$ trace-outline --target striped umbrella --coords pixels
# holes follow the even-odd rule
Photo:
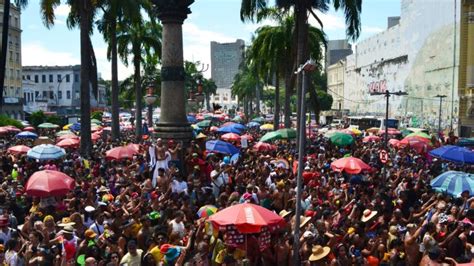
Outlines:
[[[433,179],[430,183],[432,188],[437,191],[445,193],[457,197],[464,191],[469,191],[470,196],[474,195],[474,175],[463,172],[453,171],[449,171],[444,173]]]
[[[217,207],[213,205],[203,205],[197,212],[197,214],[199,218],[207,218],[212,215],[216,213],[217,211]]]
[[[42,144],[32,148],[32,149],[28,151],[27,156],[34,159],[41,160],[55,160],[60,158],[66,155],[65,150],[57,146],[49,144]]]

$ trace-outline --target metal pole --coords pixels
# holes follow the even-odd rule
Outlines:
[[[300,223],[301,207],[302,185],[303,161],[304,156],[306,135],[305,128],[305,100],[304,98],[307,87],[306,75],[305,70],[302,70],[302,80],[301,98],[300,115],[300,120],[298,149],[298,164],[297,181],[296,204],[296,215],[295,219],[294,240],[294,259],[295,265],[300,265],[300,259],[299,254],[300,242],[299,244],[300,236]]]
[[[439,98],[440,100],[439,113],[438,130],[438,136],[441,137],[441,127],[442,111],[442,102],[443,98],[448,97],[445,95],[436,95],[435,97]]]
[[[385,93],[386,101],[386,109],[385,126],[385,134],[384,138],[385,148],[388,148],[388,127],[389,109],[389,101],[390,93],[387,89]]]
[[[456,54],[457,34],[456,30],[457,31],[456,27],[457,23],[457,1],[459,0],[454,0],[454,20],[453,47],[453,61],[452,82],[451,101],[451,105],[450,126],[450,130],[453,131],[453,126],[454,106],[454,92],[455,86],[454,81],[455,83],[456,60]]]
[[[153,127],[153,105],[148,105],[148,127],[151,128]]]

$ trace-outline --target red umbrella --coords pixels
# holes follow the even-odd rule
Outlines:
[[[400,141],[401,140],[394,139],[390,139],[388,142],[389,144],[393,146],[397,146]]]
[[[421,153],[429,151],[432,148],[429,140],[421,137],[415,136],[411,137],[407,137],[405,138],[397,144],[398,147],[403,148],[408,146],[409,147],[415,150],[416,152]]]
[[[29,131],[32,132],[36,130],[34,128],[29,126],[30,127],[26,127],[22,130],[27,131]]]
[[[361,160],[357,158],[353,157],[346,157],[337,160],[331,163],[331,167],[334,171],[338,172],[342,172],[343,171],[350,174],[357,174],[365,170],[371,170],[371,167]]]
[[[271,151],[276,150],[276,146],[272,145],[268,143],[262,142],[258,142],[253,146],[253,150],[256,151]]]
[[[23,145],[16,145],[18,146],[9,147],[7,151],[14,154],[26,154],[31,148],[27,146]]]
[[[0,134],[4,134],[9,133],[9,130],[7,128],[1,127],[0,128]]]
[[[80,143],[80,142],[79,138],[67,138],[58,142],[56,145],[57,146],[64,148],[71,148],[78,147]]]
[[[227,141],[240,141],[241,139],[241,138],[238,134],[232,133],[226,133],[221,136],[221,139]]]
[[[381,140],[382,139],[378,136],[372,135],[368,136],[367,136],[362,139],[363,142],[376,142]]]
[[[398,130],[394,128],[388,128],[388,134],[391,135],[398,135],[402,133]],[[380,136],[381,135],[385,134],[385,129],[384,131],[383,129],[379,131]]]
[[[247,141],[254,141],[254,137],[252,135],[248,134],[245,134],[241,136],[240,135],[241,139],[247,139]]]
[[[351,135],[351,136],[355,137],[356,133],[355,135],[355,132],[349,129],[343,129],[338,131],[340,132]]]
[[[26,184],[26,194],[30,196],[46,197],[51,196],[59,196],[64,195],[73,189],[75,184],[75,180],[67,175],[61,172],[52,170],[45,170],[36,172],[29,178]]]
[[[72,133],[71,134],[67,134],[60,136],[57,138],[59,141],[67,139],[78,139],[80,138],[76,135]]]
[[[127,147],[131,148],[133,150],[137,153],[139,153],[140,149],[140,145],[139,144],[135,144],[131,143],[132,144],[128,144]]]
[[[261,232],[262,228],[274,226],[277,227],[285,225],[285,221],[282,217],[271,211],[263,207],[254,204],[246,203],[231,206],[220,211],[215,214],[210,216],[209,220],[217,227],[235,226],[238,231],[242,233],[257,233]]]
[[[120,147],[112,148],[112,149],[106,152],[106,158],[110,160],[130,159],[136,154],[137,154],[137,151],[134,149],[130,147],[126,146],[122,146]]]
[[[21,130],[14,126],[8,125],[10,126],[4,126],[4,128],[6,128],[9,132],[13,132],[17,133],[22,131]]]
[[[219,128],[215,126],[211,126],[210,128],[210,132],[216,132]]]
[[[100,133],[96,132],[92,134],[91,135],[91,140],[94,142],[101,138],[101,137]]]

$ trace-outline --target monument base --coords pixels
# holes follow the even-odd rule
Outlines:
[[[182,141],[184,145],[182,146],[186,146],[191,140],[193,136],[193,130],[189,123],[157,123],[154,128],[154,133],[157,138],[161,138],[164,140],[173,140],[177,142]]]

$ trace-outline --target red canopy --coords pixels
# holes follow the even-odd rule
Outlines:
[[[232,133],[226,133],[221,136],[221,139],[227,141],[240,141],[241,139],[241,138],[238,134]]]
[[[417,152],[419,153],[423,153],[429,151],[432,147],[429,139],[424,138],[416,136],[412,136],[414,137],[407,137],[405,138],[397,144],[397,146],[402,148],[407,146],[413,149]]]
[[[389,144],[393,146],[397,146],[400,141],[401,140],[394,139],[390,139],[388,142]]]
[[[269,227],[274,226],[276,227],[285,225],[285,220],[275,213],[263,207],[254,204],[246,203],[231,206],[222,210],[211,216],[209,219],[216,227],[235,226],[238,231],[242,233],[260,233],[263,227]]]
[[[253,150],[258,151],[271,151],[276,150],[276,146],[272,145],[268,143],[262,142],[258,142],[253,146]]]
[[[53,196],[59,196],[64,195],[73,189],[75,184],[75,180],[67,175],[61,172],[52,170],[45,170],[36,172],[29,178],[26,184],[26,194],[30,196],[46,197]]]
[[[58,137],[57,139],[61,141],[61,140],[70,139],[78,139],[80,138],[76,135],[72,133],[68,134],[66,134]]]
[[[353,174],[357,174],[365,170],[371,170],[371,167],[361,160],[357,158],[353,157],[346,157],[337,160],[331,163],[331,167],[334,171],[339,172],[345,171],[346,173]]]
[[[249,141],[254,141],[254,137],[252,135],[248,134],[245,134],[239,137],[242,139],[247,139]]]
[[[31,148],[27,146],[23,145],[16,145],[18,146],[9,147],[7,151],[14,154],[26,154]]]
[[[379,141],[382,139],[378,136],[372,135],[368,136],[367,136],[362,139],[363,142],[374,142]]]
[[[137,152],[134,148],[127,146],[123,146],[119,147],[113,148],[112,149],[106,152],[106,158],[110,160],[130,159],[136,154],[137,154]]]
[[[31,132],[35,131],[35,129],[33,127],[29,126],[30,127],[26,127],[22,130],[26,131],[30,131]]]
[[[56,145],[63,148],[69,148],[78,147],[80,143],[80,142],[79,138],[67,138],[58,142]]]

